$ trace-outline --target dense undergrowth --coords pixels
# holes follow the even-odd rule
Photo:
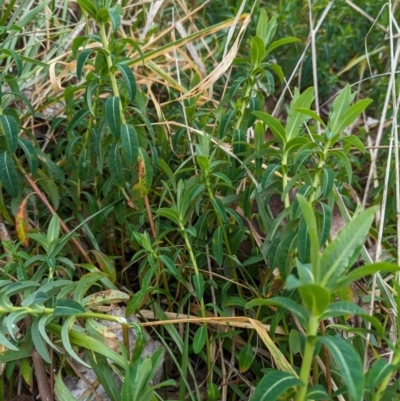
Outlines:
[[[242,1],[189,1],[139,2],[103,0],[80,0],[73,2],[13,0],[1,3],[0,30],[1,83],[0,102],[0,237],[2,244],[0,291],[0,401],[23,393],[62,401],[75,399],[62,379],[79,373],[78,364],[92,366],[111,400],[328,400],[398,400],[400,352],[398,345],[398,217],[400,212],[397,125],[397,79],[396,8],[367,2],[362,11],[352,2],[321,2],[308,8],[306,2],[282,1],[274,5]],[[112,348],[104,319],[122,325],[124,341]],[[149,358],[140,356],[147,340],[141,325],[164,346]],[[136,314],[141,324],[110,313],[110,308],[125,305],[127,315]],[[163,362],[162,382],[152,381]],[[135,334],[138,340],[131,350],[128,339]],[[95,384],[87,391],[96,397]]]

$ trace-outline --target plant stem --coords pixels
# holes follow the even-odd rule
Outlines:
[[[101,38],[104,49],[107,53],[106,59],[108,68],[110,82],[112,87],[113,95],[119,98],[120,108],[120,116],[122,124],[126,124],[126,120],[125,116],[123,112],[122,103],[120,98],[120,94],[116,78],[113,72],[113,62],[111,57],[111,53],[109,47],[109,43],[106,32],[105,28],[105,24],[99,24]],[[144,203],[150,227],[152,235],[155,241],[157,237],[149,202],[147,194],[144,197]],[[166,291],[169,292],[167,277],[163,273],[161,273],[163,285]],[[170,311],[172,311],[172,304],[169,298],[167,296],[167,300]],[[159,266],[159,271],[161,271],[160,261],[158,262]]]
[[[107,54],[106,58],[109,74],[109,76],[114,96],[119,98],[119,90],[116,78],[112,71],[113,67],[113,64],[109,48],[109,42],[106,33],[105,28],[105,24],[99,24],[101,40],[102,40],[103,47]],[[122,111],[121,103],[120,102],[121,117],[121,121],[124,125],[126,122],[125,117]]]
[[[288,177],[287,172],[288,174],[287,157],[287,153],[285,152],[283,152],[282,157],[282,190],[285,191],[285,189],[288,183]],[[290,201],[289,194],[287,191],[285,198],[284,197],[284,202],[285,208],[288,208],[290,205]]]
[[[63,220],[58,216],[56,212],[48,201],[46,197],[23,167],[21,163],[14,153],[13,159],[16,164],[18,168],[24,176],[27,181],[41,201],[45,205],[52,215],[56,214],[59,218],[61,227],[65,234],[70,234],[70,230]],[[88,254],[81,245],[76,238],[72,237],[71,240],[74,244],[83,258],[84,258],[87,263],[94,264],[88,255]],[[80,275],[82,275],[82,272],[79,266],[76,267]]]
[[[309,320],[308,328],[307,333],[306,342],[302,364],[299,377],[303,384],[298,390],[296,396],[295,401],[305,401],[306,397],[307,390],[311,367],[312,365],[318,327],[318,318],[315,316],[311,316]]]
[[[310,195],[310,202],[313,202],[315,198],[317,189],[320,181],[320,178],[323,167],[324,167],[327,154],[328,153],[331,142],[329,139],[328,141],[324,148],[322,155],[317,166],[316,172],[314,178],[313,183],[312,185],[313,189]]]

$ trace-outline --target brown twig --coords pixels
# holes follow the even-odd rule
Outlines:
[[[38,385],[40,398],[43,401],[53,401],[53,397],[50,388],[44,364],[42,359],[36,350],[33,350],[32,355],[32,359],[34,370]]]
[[[324,355],[324,359],[326,370],[326,374],[327,388],[329,396],[333,395],[332,394],[332,378],[330,366],[329,352],[327,348],[328,347],[323,346]],[[322,336],[325,336],[325,325],[324,321],[320,321],[320,328]]]
[[[61,218],[59,217],[54,209],[48,201],[46,197],[36,184],[34,180],[30,176],[23,168],[22,166],[19,166],[25,178],[36,194],[43,203],[47,208],[53,215],[57,215],[59,218],[61,227],[65,234],[70,234],[71,231]],[[84,258],[87,263],[92,264],[91,260],[87,253],[82,246],[76,239],[77,238],[72,237],[71,240],[74,244],[83,258]]]
[[[151,207],[148,198],[147,194],[145,197],[144,195],[144,202],[151,230],[152,235],[154,239],[155,241],[157,237],[157,235],[154,224],[153,217],[151,211]]]
[[[101,399],[96,390],[90,381],[83,375],[70,357],[67,357],[67,360],[69,365],[73,370],[77,376],[78,377],[85,383],[89,390],[90,390],[97,401],[101,401]]]

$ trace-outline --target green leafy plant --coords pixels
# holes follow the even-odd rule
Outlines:
[[[380,107],[333,76],[328,80],[343,88],[322,112],[316,109],[327,88],[319,81],[318,92],[302,79],[290,98],[285,94],[287,73],[304,42],[291,36],[308,37],[308,24],[287,22],[305,12],[298,4],[268,4],[268,10],[298,10],[281,16],[261,8],[259,2],[189,2],[183,0],[143,3],[79,0],[76,9],[65,1],[30,3],[2,3],[0,61],[0,169],[0,236],[4,251],[0,258],[0,373],[0,400],[5,398],[5,383],[12,399],[16,372],[31,386],[35,376],[42,398],[53,398],[47,381],[36,378],[39,368],[47,374],[59,400],[74,399],[63,378],[77,362],[91,367],[111,400],[214,400],[305,399],[378,400],[390,397],[396,387],[393,377],[399,363],[399,350],[393,335],[395,324],[385,311],[398,309],[397,287],[389,281],[399,266],[388,263],[396,257],[394,225],[378,230],[376,206],[360,212],[352,185],[359,189],[364,185],[360,170],[370,159],[358,118]],[[164,383],[151,383],[162,360],[160,350],[148,358],[142,358],[145,336],[140,324],[151,326],[151,335],[159,338],[165,350]],[[122,326],[124,337],[119,352],[109,347],[103,319]],[[344,60],[355,56],[346,42],[335,66],[322,66],[324,77],[336,68],[345,68],[340,77],[351,77]],[[365,247],[381,237],[388,259],[374,264]],[[126,303],[126,315],[138,315],[141,324],[107,313],[111,307]],[[390,363],[380,358],[370,363],[366,356],[371,349],[378,356],[378,347],[394,354]],[[366,313],[360,304],[374,298],[380,309]],[[379,217],[393,223],[394,205]],[[340,219],[349,220],[337,236],[333,229]],[[377,204],[382,196],[378,187],[368,199]],[[135,346],[129,350],[129,335],[138,337]],[[302,68],[304,79],[311,74],[307,62]],[[324,5],[312,5],[312,14]],[[381,293],[372,293],[376,281]],[[395,187],[395,176],[387,181]]]

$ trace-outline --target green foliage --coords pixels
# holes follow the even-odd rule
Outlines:
[[[85,27],[83,36],[72,35],[67,49],[61,48],[66,39],[69,14],[65,3],[61,16],[54,12],[47,20],[43,8],[56,6],[48,0],[23,11],[24,0],[19,7],[2,3],[0,58],[0,237],[4,249],[0,277],[0,362],[11,372],[23,369],[35,349],[45,366],[55,368],[54,389],[59,400],[74,399],[62,378],[75,362],[92,368],[112,401],[169,399],[218,400],[225,394],[228,399],[274,400],[279,399],[328,399],[343,395],[348,400],[383,400],[392,390],[389,384],[400,363],[400,348],[390,335],[391,326],[381,313],[368,313],[354,301],[356,284],[366,288],[375,274],[381,290],[381,309],[398,307],[397,287],[391,292],[386,288],[400,267],[386,259],[371,263],[363,246],[376,236],[377,206],[351,212],[349,221],[336,236],[333,232],[338,208],[345,217],[341,194],[349,204],[347,188],[359,179],[356,169],[357,157],[368,157],[362,135],[346,133],[373,102],[344,85],[324,116],[312,106],[318,95],[310,84],[294,88],[284,117],[275,115],[265,104],[275,99],[288,76],[274,58],[291,64],[288,48],[297,51],[302,41],[285,32],[284,17],[252,3],[246,15],[238,5],[205,7],[193,21],[181,20],[189,29],[177,39],[171,36],[167,6],[154,21],[146,7],[106,0],[78,0]],[[152,383],[162,359],[163,349],[146,358],[142,356],[147,337],[139,324],[108,313],[112,306],[126,304],[126,315],[157,318],[150,334],[159,338],[168,354],[164,383]],[[29,39],[24,26],[46,30],[50,23],[55,35],[43,56],[38,45]],[[394,351],[391,363],[378,359],[364,372],[362,360],[370,344]],[[109,320],[121,325],[125,337],[119,351],[109,345],[106,328],[98,321]],[[42,78],[43,99],[37,101],[33,92]],[[394,233],[383,243],[394,257]],[[128,334],[136,336],[135,349],[129,350]],[[177,396],[172,393],[173,377],[179,377]],[[237,380],[225,375],[228,367],[238,375]],[[278,10],[296,6],[279,1]],[[327,373],[318,369],[322,357]],[[18,34],[28,41],[22,49]],[[178,8],[183,4],[166,1]]]

